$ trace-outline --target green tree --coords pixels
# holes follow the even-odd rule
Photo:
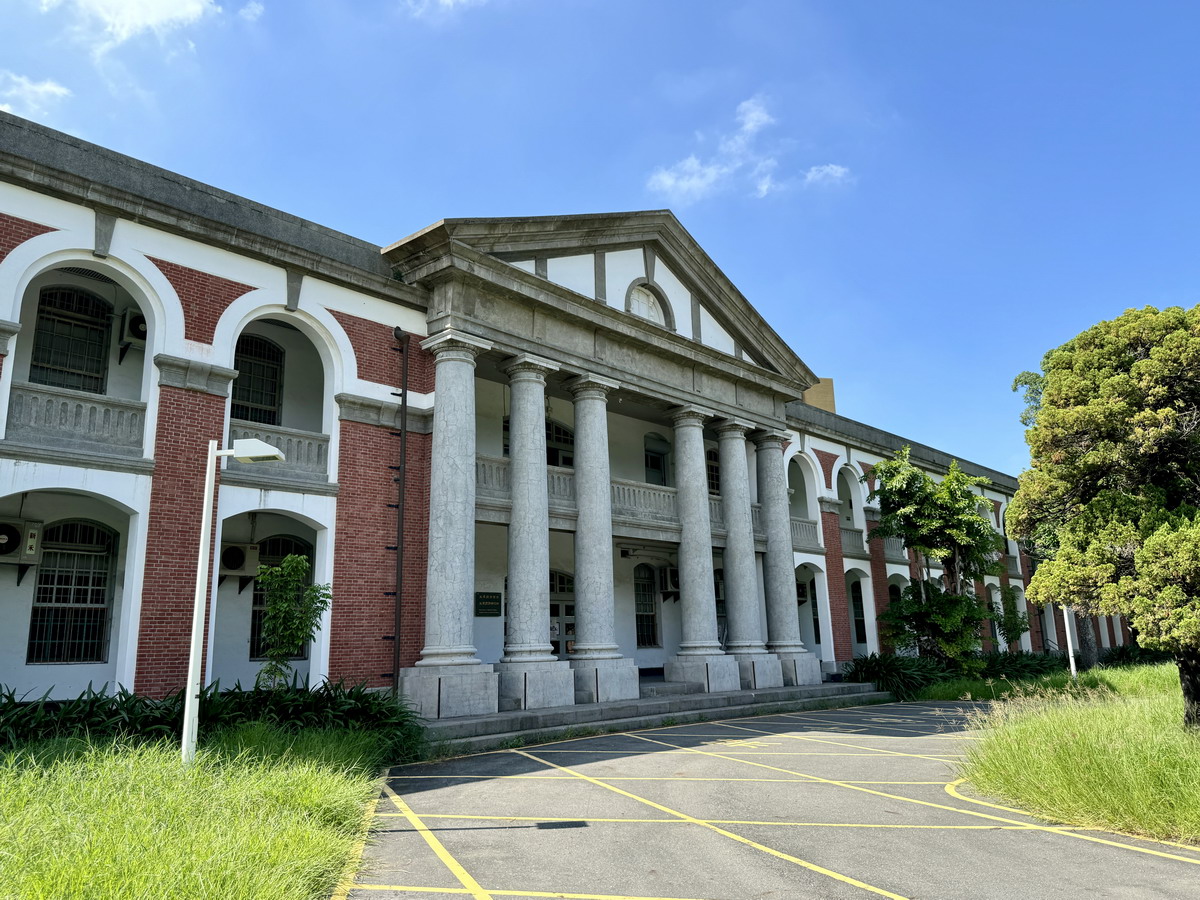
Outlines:
[[[896,646],[917,646],[923,653],[961,661],[977,646],[979,625],[991,614],[984,599],[974,595],[974,580],[998,571],[1002,539],[987,520],[986,502],[977,491],[990,480],[968,475],[953,460],[943,480],[937,481],[910,461],[909,447],[903,448],[892,458],[876,464],[864,481],[873,476],[876,482],[869,499],[879,501],[880,517],[874,536],[902,538],[908,548],[922,556],[926,578],[902,592],[899,603],[893,603],[883,620]],[[943,565],[944,587],[932,579],[931,566],[934,560]]]
[[[1029,630],[1029,620],[1026,612],[1018,608],[1016,590],[1010,585],[1006,585],[1000,588],[1000,606],[995,619],[997,631],[1002,639],[1006,647],[1018,642],[1023,634]]]
[[[278,566],[259,566],[257,578],[264,595],[264,612],[262,626],[265,660],[256,679],[256,687],[274,688],[289,685],[293,672],[292,661],[315,635],[322,615],[332,602],[330,586],[309,583],[310,565],[306,556],[292,554],[283,558]]]
[[[1010,537],[1029,541],[1041,559],[1027,593],[1037,603],[1055,602],[1094,615],[1125,614],[1144,645],[1170,651],[1178,665],[1187,726],[1200,727],[1200,476],[1200,309],[1146,307],[1098,324],[1043,356],[1041,373],[1022,373],[1013,388],[1026,388],[1026,439],[1031,451],[1031,468],[1020,476],[1020,486],[1006,516]]]

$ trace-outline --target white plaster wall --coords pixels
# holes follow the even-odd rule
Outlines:
[[[605,253],[605,275],[607,304],[620,310],[624,310],[626,293],[630,285],[636,280],[646,277],[644,257],[641,248],[609,252]]]
[[[666,294],[673,311],[677,332],[684,337],[692,338],[691,293],[660,257],[655,260],[654,283]]]
[[[593,254],[579,256],[551,257],[547,259],[547,275],[548,279],[569,289],[590,298],[595,298],[595,258]]]
[[[701,329],[700,340],[704,344],[718,350],[732,355],[735,350],[735,343],[733,339],[702,305],[700,309],[700,321]]]
[[[507,528],[502,525],[476,523],[475,576],[475,592],[500,592],[503,604],[507,603],[505,580],[507,572]],[[497,662],[503,653],[504,639],[504,617],[474,617],[474,642],[479,659],[485,663]]]
[[[507,413],[507,387],[499,383],[477,378],[475,382],[476,392],[476,451],[479,455],[495,457],[501,457],[503,448],[503,419]]]
[[[284,353],[283,392],[280,426],[317,433],[324,433],[323,406],[321,399],[325,397],[323,363],[313,343],[300,331],[272,324],[268,321],[258,320],[247,326],[243,333],[262,336],[279,345]]]
[[[536,267],[535,260],[530,259],[528,260],[524,260],[514,261],[510,263],[513,266],[529,273],[534,273]]]

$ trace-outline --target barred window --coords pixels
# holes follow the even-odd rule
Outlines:
[[[242,335],[236,343],[234,365],[239,373],[232,386],[231,418],[269,425],[280,425],[284,353],[282,348],[269,339],[256,335]]]
[[[307,557],[310,563],[310,577],[314,555],[312,545],[297,537],[286,535],[276,535],[259,543],[259,565],[278,566],[287,555],[298,555]],[[250,627],[250,657],[251,661],[264,659],[267,648],[262,632],[266,608],[264,593],[256,578],[253,596]],[[295,651],[291,658],[300,660],[308,658],[308,647],[307,643]]]
[[[634,569],[634,583],[637,647],[642,648],[659,647],[657,610],[658,606],[655,582],[655,571],[650,565],[640,564]]]
[[[37,572],[27,649],[27,664],[106,662],[109,615],[116,570],[117,534],[110,529],[94,522],[77,520],[58,523],[46,529],[43,535],[43,554]]]
[[[855,642],[864,645],[867,641],[866,621],[861,581],[855,580],[851,585],[851,603]]]
[[[40,294],[29,373],[29,382],[99,394],[105,393],[111,330],[112,307],[107,301],[82,289],[64,286],[44,288]]]
[[[715,449],[708,449],[705,454],[707,483],[709,494],[720,494],[720,464],[719,451]]]

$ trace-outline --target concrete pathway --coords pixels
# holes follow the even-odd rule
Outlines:
[[[964,729],[966,704],[892,704],[851,709],[780,714],[577,739],[393,769],[376,808],[375,830],[355,882],[333,896],[352,900],[540,898],[571,900],[749,900],[753,898],[1098,898],[1189,898],[1200,896],[1200,850],[1050,824],[984,801],[958,782],[953,767],[973,737]]]

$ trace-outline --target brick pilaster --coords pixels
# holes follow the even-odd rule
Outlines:
[[[840,506],[835,498],[821,497],[820,501],[821,509],[821,523],[824,537],[827,590],[834,644],[834,659],[840,662],[853,660],[853,653],[849,601],[846,590],[843,551],[842,547]]]
[[[866,511],[866,524],[873,592],[875,602],[877,625],[878,630],[878,619],[890,606],[890,596],[888,590],[888,578],[885,552],[883,539],[874,537],[875,530],[878,526],[878,511],[868,507]],[[880,632],[880,650],[886,652],[892,648],[886,645]]]

